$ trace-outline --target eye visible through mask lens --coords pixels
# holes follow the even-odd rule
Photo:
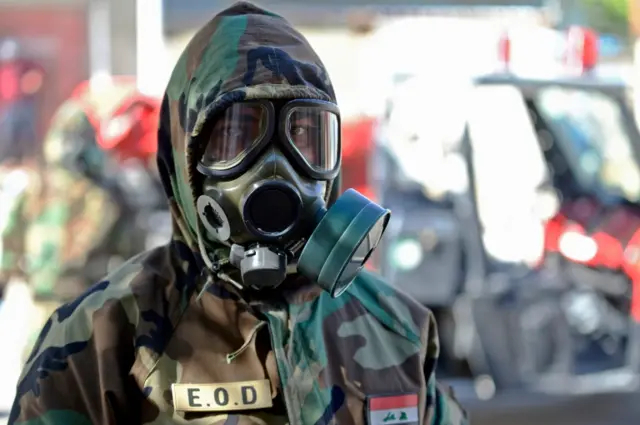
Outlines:
[[[293,106],[286,117],[284,135],[310,168],[321,173],[330,172],[338,161],[338,148],[337,143],[339,139],[340,130],[338,116],[328,111],[323,111],[313,107],[303,106]]]
[[[212,129],[210,138],[202,160],[208,163],[207,167],[213,170],[229,170],[241,163],[245,157],[264,140],[267,134],[269,118],[268,110],[264,105],[257,103],[238,103],[228,108],[216,122]]]
[[[308,177],[318,180],[332,180],[338,174],[340,163],[340,120],[339,109],[333,103],[315,100],[292,100],[277,111],[272,102],[266,101],[252,101],[233,104],[217,117],[198,168],[200,172],[211,177],[223,178],[234,178],[246,171],[252,164],[272,142],[276,142],[295,166]]]

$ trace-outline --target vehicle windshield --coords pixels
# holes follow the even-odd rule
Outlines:
[[[621,196],[632,202],[640,202],[640,170],[633,151],[633,143],[640,143],[629,130],[623,110],[623,101],[601,92],[572,88],[545,88],[540,90],[535,100],[538,111],[542,118],[556,135],[560,147],[564,152],[581,186],[591,192],[595,190],[604,191],[606,195]]]
[[[464,111],[460,107],[460,100],[469,89],[470,80],[452,75],[448,80],[417,77],[408,77],[398,84],[388,103],[387,115],[382,128],[384,133],[381,137],[387,150],[392,154],[402,173],[402,177],[412,182],[417,183],[434,199],[442,198],[452,191],[460,191],[467,183],[460,168],[453,164],[455,160],[452,154],[457,148],[463,136],[465,121]]]

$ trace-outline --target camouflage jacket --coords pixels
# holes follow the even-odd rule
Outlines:
[[[198,136],[206,120],[231,103],[245,99],[306,98],[336,100],[324,67],[305,39],[282,18],[243,2],[215,16],[192,40],[177,63],[163,101],[159,138],[158,164],[173,215],[174,236],[169,245],[138,255],[75,301],[58,309],[47,322],[22,374],[9,424],[120,424],[223,424],[360,425],[405,424],[464,425],[468,420],[455,400],[436,383],[434,372],[439,349],[435,323],[431,312],[368,272],[363,272],[343,295],[334,299],[297,275],[287,291],[274,292],[270,298],[253,299],[218,280],[198,300],[207,272],[196,245],[195,168]]]

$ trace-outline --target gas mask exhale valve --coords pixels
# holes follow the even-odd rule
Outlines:
[[[284,281],[287,275],[287,268],[288,262],[286,253],[272,246],[263,246],[256,244],[247,249],[239,245],[232,245],[230,255],[230,263],[241,270],[243,284],[248,287],[255,289],[262,289],[266,287],[276,287]]]

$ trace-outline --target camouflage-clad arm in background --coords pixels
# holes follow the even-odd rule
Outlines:
[[[108,192],[79,174],[53,166],[48,175],[48,193],[47,202],[38,216],[34,217],[29,227],[27,245],[30,261],[27,270],[36,296],[55,297],[72,294],[78,295],[86,287],[81,274],[74,279],[79,282],[74,283],[71,276],[65,274],[75,266],[80,268],[86,263],[88,254],[103,240],[116,219],[118,214],[118,207],[113,202]]]
[[[43,151],[46,162],[46,189],[43,194],[42,206],[30,221],[26,235],[26,250],[29,260],[25,267],[36,296],[53,299],[64,293],[68,299],[69,292],[75,296],[83,291],[61,289],[66,285],[61,280],[77,280],[78,284],[70,285],[74,287],[87,287],[81,282],[82,276],[72,277],[64,274],[75,267],[82,267],[92,249],[102,241],[116,218],[118,209],[107,191],[89,178],[82,172],[70,166],[81,149],[72,148],[76,140],[85,140],[79,143],[94,147],[91,165],[97,167],[103,160],[104,153],[95,145],[93,130],[86,113],[82,99],[73,98],[66,101],[60,106],[53,118],[43,142]]]
[[[23,168],[14,168],[0,171],[0,282],[6,283],[12,278],[26,279],[24,268],[26,239],[26,227],[29,221],[28,211],[29,201],[29,193],[35,189],[33,175]]]
[[[30,280],[30,268],[33,264],[32,254],[29,250],[29,231],[37,217],[43,214],[42,209],[33,207],[47,204],[37,196],[42,194],[42,185],[46,183],[41,179],[41,175],[28,167],[22,166],[14,166],[0,171],[0,235],[2,239],[0,247],[0,281],[15,278]],[[51,135],[61,133],[57,127],[61,116],[65,117],[76,110],[69,111],[70,107],[62,107],[56,114],[52,121],[53,125],[44,140],[43,145],[45,152],[52,149]]]

